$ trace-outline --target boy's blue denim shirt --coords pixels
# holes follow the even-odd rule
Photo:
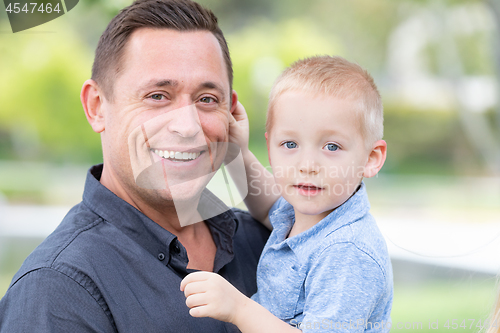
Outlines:
[[[287,238],[295,219],[294,208],[281,197],[270,210],[270,220],[274,228],[262,253],[257,270],[257,279],[258,291],[252,298],[278,317],[305,332],[389,332],[391,325],[390,314],[393,296],[393,283],[392,268],[385,241],[369,211],[370,207],[364,183],[363,182],[357,192],[348,200],[311,228],[295,236]]]

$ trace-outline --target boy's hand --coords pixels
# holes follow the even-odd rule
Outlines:
[[[245,109],[242,104],[238,100],[237,106],[235,110],[232,114],[229,114],[229,142],[236,144],[240,148],[242,152],[246,152],[248,150],[249,140],[249,123],[247,115]]]
[[[194,317],[209,317],[234,324],[242,311],[241,309],[245,307],[249,299],[218,274],[210,272],[196,272],[188,275],[181,281],[180,290],[183,291],[186,297],[186,304],[190,309],[189,314]]]

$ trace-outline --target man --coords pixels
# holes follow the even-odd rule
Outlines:
[[[200,177],[217,169],[227,148],[229,119],[237,104],[237,95],[232,89],[232,70],[227,45],[213,14],[190,0],[139,0],[120,12],[110,23],[98,44],[91,79],[84,83],[81,94],[84,111],[93,130],[101,135],[104,163],[91,168],[88,173],[82,202],[71,209],[60,225],[26,260],[0,303],[0,332],[238,332],[234,326],[208,318],[190,318],[180,286],[181,279],[194,269],[218,272],[245,294],[250,295],[256,291],[255,272],[259,256],[268,235],[267,231],[244,211],[230,210],[213,217],[203,217],[193,205],[223,207],[222,203],[204,190],[208,177]],[[187,212],[191,214],[185,222],[178,217]],[[144,155],[151,159],[144,165]]]

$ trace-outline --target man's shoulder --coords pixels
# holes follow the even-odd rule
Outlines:
[[[75,240],[83,233],[91,230],[96,226],[103,222],[101,218],[86,207],[83,203],[79,203],[69,210],[69,211],[55,230],[28,256],[13,279],[13,283],[20,278],[30,272],[43,268],[55,268],[55,266],[65,252],[78,252],[81,261],[81,254],[87,252],[76,249]],[[92,244],[87,244],[89,248],[92,248]]]

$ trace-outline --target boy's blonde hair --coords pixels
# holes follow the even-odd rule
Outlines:
[[[352,63],[341,57],[335,56],[316,56],[297,61],[284,71],[276,80],[270,94],[266,125],[266,131],[270,132],[273,125],[273,112],[278,98],[287,91],[306,91],[315,94],[344,99],[350,99],[359,103],[358,113],[360,113],[360,129],[367,145],[371,146],[376,141],[383,138],[383,108],[380,95],[371,75],[359,65]]]

